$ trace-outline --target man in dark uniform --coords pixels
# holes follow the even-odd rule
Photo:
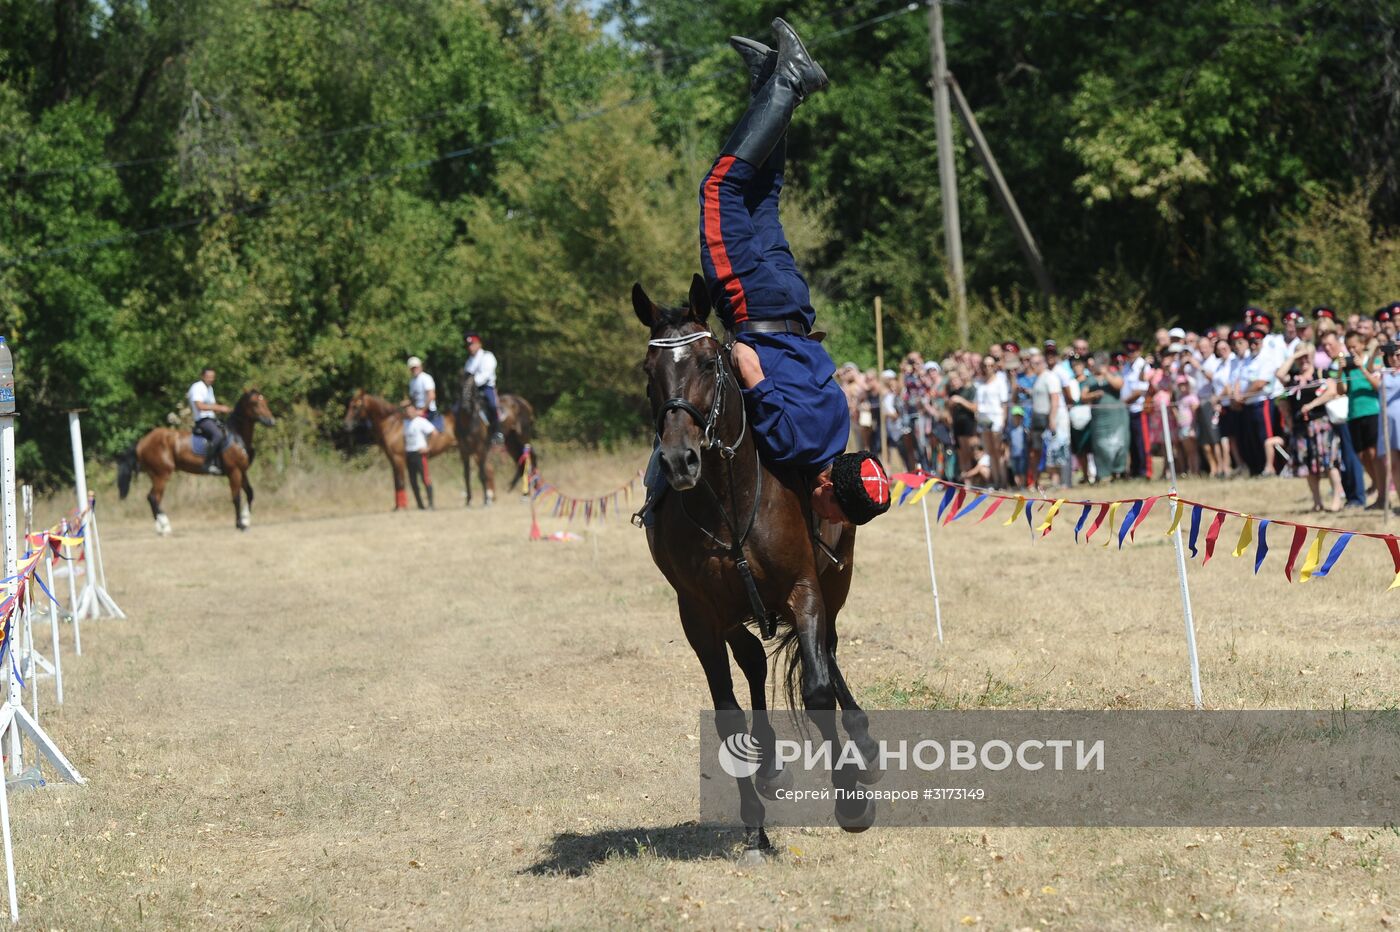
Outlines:
[[[785,133],[794,111],[806,97],[826,87],[829,79],[785,21],[776,18],[772,23],[778,50],[738,36],[729,40],[749,65],[751,102],[700,186],[700,248],[702,269],[716,313],[734,338],[732,357],[761,456],[771,466],[794,469],[809,479],[813,513],[826,520],[863,524],[890,508],[889,479],[878,459],[866,453],[844,454],[850,426],[846,396],[834,379],[835,364],[818,341],[810,336],[816,318],[807,284],[797,268],[779,218],[779,203],[785,159]],[[658,488],[654,480],[649,469],[648,489]]]

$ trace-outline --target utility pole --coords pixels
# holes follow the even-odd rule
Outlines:
[[[966,346],[969,339],[969,328],[957,192],[956,173],[953,150],[947,62],[943,33],[942,0],[930,0],[928,13],[935,121],[944,230],[948,267],[949,292],[954,304],[960,345]]]
[[[950,73],[947,77],[959,114],[970,136],[977,154],[992,183],[994,193],[1011,222],[1024,256],[1030,266],[1040,288],[1048,296],[1054,293],[1053,283],[1045,266],[1039,247],[1029,229],[989,147],[972,110],[955,78]]]

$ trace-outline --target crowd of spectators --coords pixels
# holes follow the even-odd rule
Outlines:
[[[1386,445],[1400,451],[1400,363],[1396,343],[1400,301],[1367,316],[1318,307],[1308,316],[1296,308],[1282,310],[1278,321],[1260,309],[1247,307],[1239,324],[1218,326],[1199,333],[1178,328],[1157,330],[1149,346],[1134,338],[1109,351],[1077,338],[1063,351],[1054,339],[1025,349],[1013,342],[993,344],[984,354],[961,349],[936,362],[911,351],[896,370],[863,371],[849,362],[836,373],[848,397],[855,446],[884,454],[892,469],[902,460],[904,469],[989,488],[1039,490],[1127,478],[1161,476],[1169,443],[1178,473],[1223,479],[1245,476],[1289,476],[1307,479],[1315,511],[1380,506]],[[1391,456],[1391,468],[1400,486],[1400,457]]]

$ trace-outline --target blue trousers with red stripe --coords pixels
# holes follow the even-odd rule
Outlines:
[[[813,327],[815,317],[807,284],[797,268],[779,218],[779,199],[783,181],[782,144],[761,168],[730,156],[721,156],[706,175],[700,190],[700,247],[702,271],[710,290],[712,302],[727,328],[747,320],[792,319]]]
[[[795,320],[812,329],[815,319],[807,284],[798,270],[778,217],[783,163],[781,144],[761,168],[730,156],[721,156],[707,174],[700,190],[701,265],[715,307],[727,330],[748,320]],[[834,363],[818,342],[800,334],[746,333],[737,338],[756,351],[765,376],[759,384],[742,392],[760,451],[768,463],[807,471],[822,469],[844,451],[849,431],[849,414],[844,394],[833,379]]]

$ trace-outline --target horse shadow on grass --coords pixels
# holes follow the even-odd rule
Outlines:
[[[679,861],[692,861],[730,858],[744,837],[740,829],[691,821],[668,826],[615,829],[583,834],[563,831],[554,837],[545,855],[521,872],[537,875],[561,875],[573,877],[586,875],[596,866],[610,859],[636,859],[648,857]]]

